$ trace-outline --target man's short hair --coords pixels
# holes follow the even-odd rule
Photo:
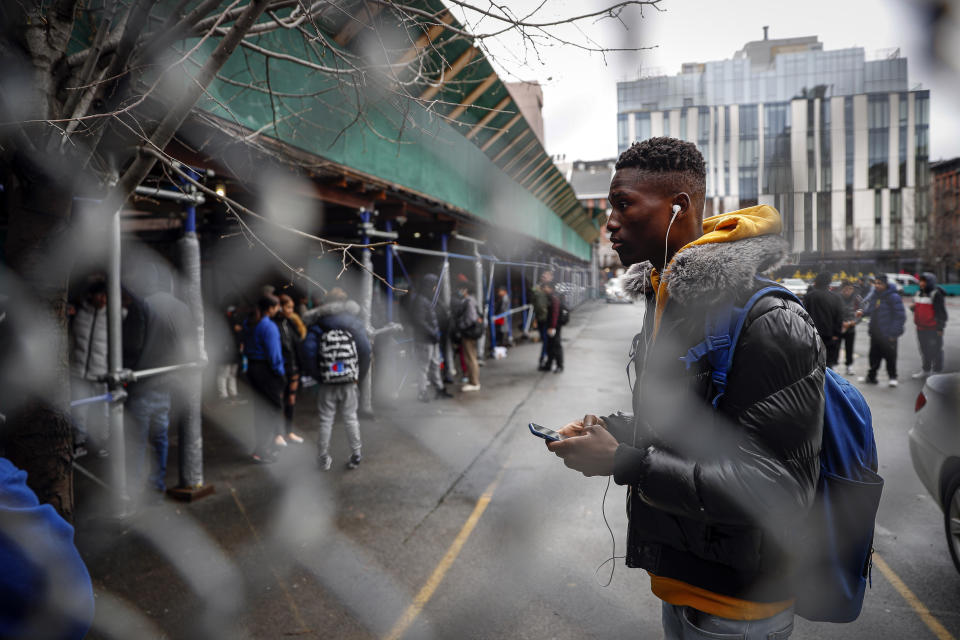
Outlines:
[[[706,174],[703,156],[693,143],[670,137],[655,137],[634,143],[619,156],[615,169],[635,168],[643,174],[645,178],[652,178],[661,185],[663,189],[674,193],[687,192],[696,208],[698,215],[702,214],[705,192],[705,178]]]
[[[821,272],[816,275],[814,282],[815,286],[821,288],[829,286],[832,281],[833,274],[829,272]]]
[[[268,311],[279,304],[279,300],[276,296],[270,295],[262,295],[258,301],[258,308],[261,313]]]

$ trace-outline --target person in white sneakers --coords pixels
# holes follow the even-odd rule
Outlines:
[[[919,281],[920,291],[911,308],[913,312],[922,362],[922,370],[912,374],[915,379],[927,377],[932,373],[939,373],[943,368],[943,335],[948,316],[944,300],[946,292],[937,285],[934,273],[927,272],[922,274]]]
[[[459,338],[466,366],[468,382],[460,388],[462,392],[474,392],[480,390],[478,357],[477,352],[478,348],[477,343],[484,330],[483,318],[479,311],[479,306],[476,300],[470,293],[472,287],[469,280],[462,276],[457,279],[457,289],[458,299],[454,316],[454,329]]]
[[[906,316],[902,300],[897,292],[893,282],[881,275],[876,278],[874,285],[874,294],[868,298],[862,311],[857,312],[857,316],[870,315],[869,333],[871,341],[869,355],[869,369],[867,375],[857,380],[870,384],[877,384],[877,373],[881,363],[885,360],[890,387],[898,387],[897,372],[897,350],[899,336],[903,334]]]

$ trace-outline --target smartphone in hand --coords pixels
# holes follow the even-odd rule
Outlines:
[[[557,441],[565,439],[565,436],[552,429],[531,422],[528,426],[532,434],[549,441]]]

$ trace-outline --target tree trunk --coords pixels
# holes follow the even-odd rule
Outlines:
[[[11,390],[18,396],[8,399],[16,403],[8,416],[3,435],[5,454],[14,464],[28,473],[28,483],[42,503],[50,503],[69,522],[73,517],[72,430],[69,416],[70,384],[67,348],[66,301],[71,261],[64,248],[69,247],[67,232],[72,202],[71,193],[59,182],[21,157],[16,159],[5,178],[9,223],[5,250],[8,264],[19,278],[19,291],[13,291],[8,310],[14,340],[26,348],[19,350],[22,360],[6,363],[12,376],[23,375],[22,383],[30,385],[18,391],[15,384]],[[31,357],[32,341],[43,346],[53,358]]]

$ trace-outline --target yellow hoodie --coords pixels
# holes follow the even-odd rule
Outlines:
[[[651,590],[658,598],[675,606],[689,606],[709,614],[735,620],[755,620],[773,616],[792,605],[793,600],[770,603],[753,602],[714,593],[678,580],[657,576],[648,572],[651,580]],[[707,218],[702,222],[703,235],[678,250],[665,270],[665,274],[681,252],[690,247],[707,244],[729,242],[765,235],[780,234],[782,227],[781,217],[775,208],[766,205],[760,205]],[[654,329],[654,340],[658,330],[664,309],[669,299],[667,287],[654,269],[651,273],[651,282],[656,292],[656,315]]]
[[[732,242],[758,236],[780,234],[782,227],[781,217],[775,208],[767,205],[757,205],[752,207],[714,216],[704,219],[702,226],[703,235],[678,250],[665,269],[664,274],[668,272],[676,257],[687,248],[707,244]],[[669,298],[668,289],[655,269],[651,273],[651,284],[656,292],[656,313],[653,336],[655,340],[660,324],[661,318]]]

